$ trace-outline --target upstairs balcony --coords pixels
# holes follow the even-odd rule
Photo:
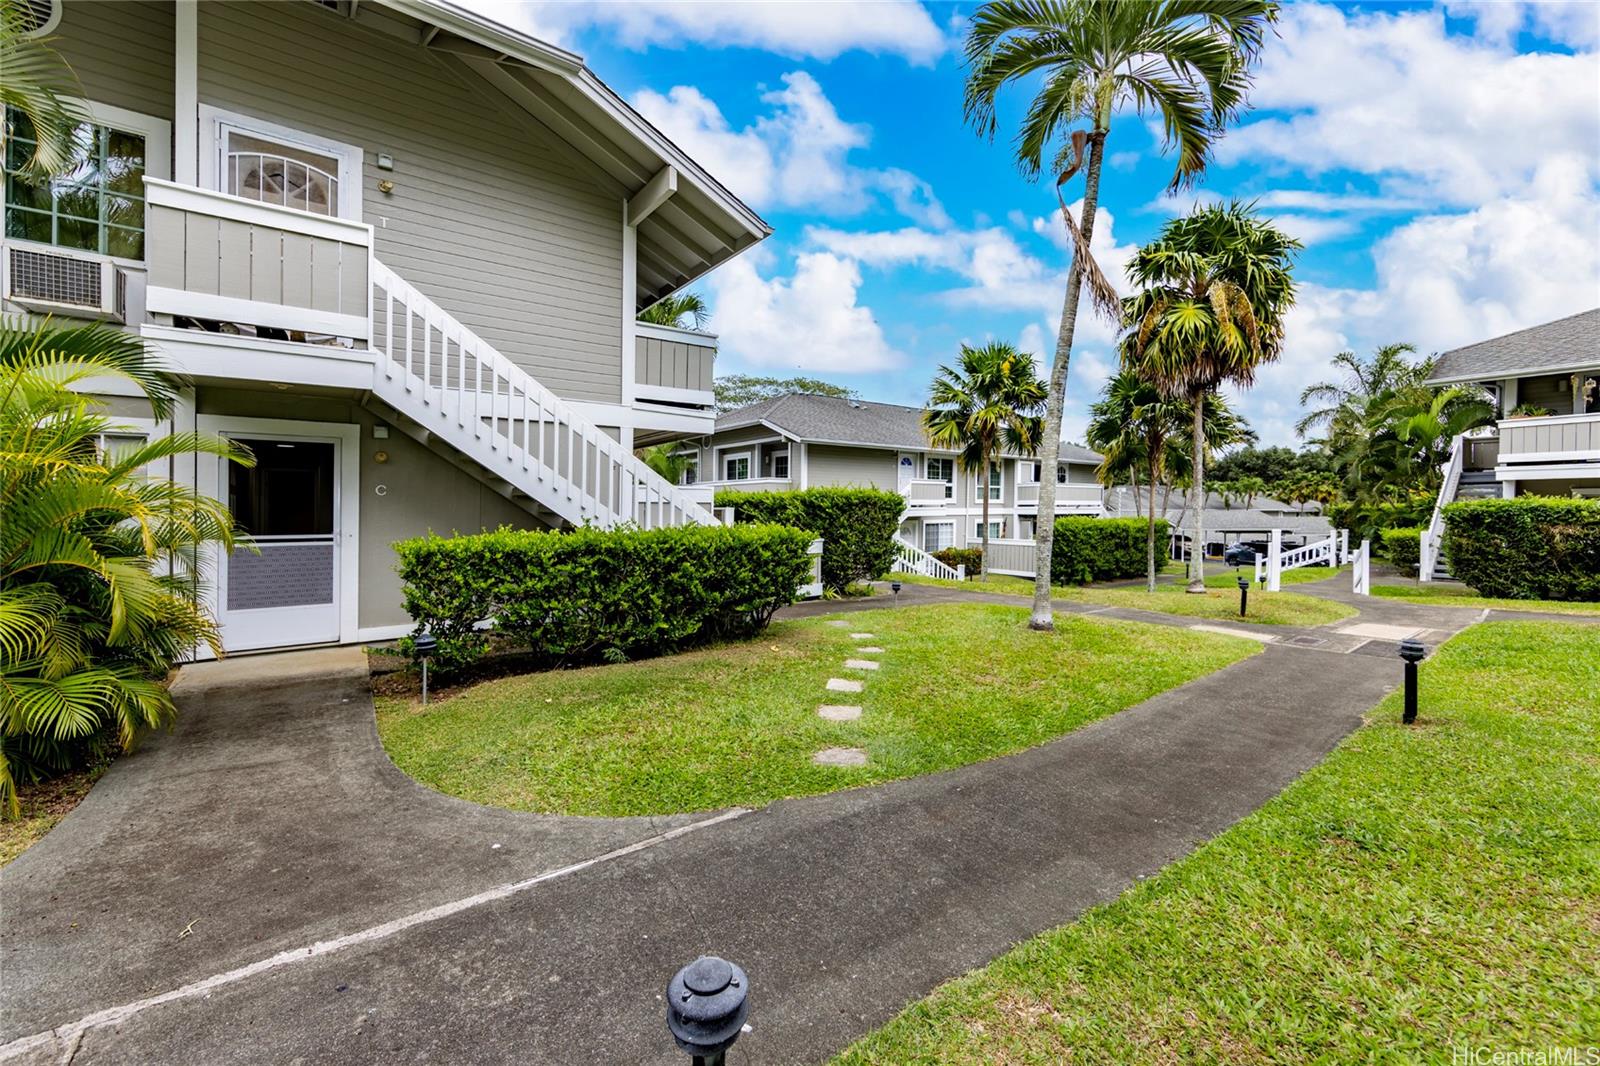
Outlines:
[[[1474,455],[1473,460],[1480,465],[1487,459],[1501,481],[1590,473],[1585,467],[1600,464],[1600,412],[1505,419],[1498,423],[1498,434],[1493,455]]]
[[[1056,489],[1055,509],[1057,513],[1084,513],[1101,508],[1102,503],[1101,487],[1097,484],[1087,483],[1057,483]],[[1019,507],[1038,509],[1040,484],[1024,482],[1017,485],[1017,502]]]
[[[909,507],[935,507],[942,506],[953,501],[954,485],[948,481],[933,479],[917,479],[909,482],[904,492]]]

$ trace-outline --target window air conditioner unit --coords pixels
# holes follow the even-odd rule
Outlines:
[[[110,259],[97,255],[56,248],[10,245],[6,248],[4,298],[38,313],[124,322],[126,314],[127,276]]]

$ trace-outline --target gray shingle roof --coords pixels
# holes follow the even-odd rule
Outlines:
[[[1298,535],[1325,537],[1332,529],[1328,519],[1314,510],[1297,510],[1294,505],[1257,496],[1255,503],[1286,508],[1285,512],[1265,511],[1258,507],[1246,508],[1237,504],[1231,507],[1222,506],[1220,497],[1209,493],[1204,519],[1207,535],[1230,533],[1264,533],[1273,527]],[[1136,510],[1131,491],[1127,487],[1120,486],[1105,493],[1105,503],[1107,515],[1127,517],[1133,516]],[[1193,512],[1178,504],[1181,493],[1175,490],[1164,516],[1175,529],[1180,523],[1185,530],[1193,527]],[[1141,494],[1140,505],[1148,499],[1147,494]]]
[[[1442,353],[1438,358],[1429,383],[1490,380],[1523,372],[1556,371],[1600,366],[1600,307],[1564,318]]]
[[[714,429],[718,433],[767,422],[803,441],[851,444],[871,447],[927,450],[930,446],[921,422],[922,408],[807,394],[794,393],[757,403],[719,416]],[[1099,464],[1102,456],[1086,448],[1063,442],[1060,455],[1062,461]]]

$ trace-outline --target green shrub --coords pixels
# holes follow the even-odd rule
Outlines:
[[[1397,568],[1405,573],[1416,574],[1420,565],[1420,543],[1423,530],[1419,528],[1393,528],[1380,531],[1379,536],[1382,554]]]
[[[1528,496],[1511,499],[1460,500],[1445,507],[1444,551],[1451,574],[1482,595],[1501,598],[1600,601],[1600,500]]]
[[[429,536],[396,543],[406,611],[439,640],[435,664],[445,670],[469,664],[487,652],[489,635],[477,624],[493,618],[496,638],[557,662],[616,660],[657,654],[716,639],[750,636],[763,630],[776,610],[789,603],[809,572],[809,535],[791,528],[765,526],[691,526],[644,531],[583,529],[565,533],[510,530],[448,538]]]
[[[823,585],[837,594],[853,583],[879,578],[890,570],[897,554],[894,540],[905,505],[904,498],[896,493],[872,489],[816,488],[800,491],[768,492],[741,492],[725,490],[716,493],[714,506],[735,508],[735,521],[784,525],[807,531],[824,540],[821,568]]]
[[[1098,518],[1074,516],[1058,518],[1055,525],[1052,556],[1052,583],[1058,585],[1078,584],[1115,578],[1140,576],[1146,573],[1148,520],[1144,518]],[[1157,519],[1156,524],[1158,559],[1163,558],[1168,534],[1168,523],[1163,519]]]
[[[931,553],[933,557],[951,568],[964,567],[967,577],[976,577],[982,573],[982,549],[977,547],[956,548],[950,547]]]

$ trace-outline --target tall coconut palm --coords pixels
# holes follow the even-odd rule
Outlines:
[[[981,539],[984,562],[978,578],[987,580],[989,551],[989,472],[993,461],[1004,452],[1028,456],[1039,450],[1046,391],[1037,374],[1034,356],[1004,343],[992,343],[976,348],[962,344],[958,367],[942,366],[931,387],[929,406],[922,417],[932,445],[956,451],[958,465],[965,471],[977,473],[982,491]],[[1053,464],[1050,476],[1041,477],[1041,486],[1054,483]],[[1040,516],[1054,514],[1041,508]]]
[[[193,574],[182,563],[204,544],[234,545],[234,524],[224,505],[142,471],[173,456],[202,452],[249,462],[249,455],[226,441],[179,433],[131,447],[109,449],[104,442],[122,427],[81,389],[114,379],[143,391],[158,418],[169,413],[175,389],[136,336],[101,325],[60,327],[3,320],[0,324],[0,808],[16,814],[15,781],[62,769],[99,737],[109,736],[127,748],[145,730],[169,720],[175,709],[163,681],[175,659],[206,642],[220,655],[216,626],[195,601]]]
[[[1255,215],[1248,205],[1234,203],[1201,207],[1164,225],[1156,240],[1136,251],[1128,272],[1140,291],[1125,301],[1127,328],[1121,350],[1123,362],[1170,396],[1186,396],[1193,406],[1193,447],[1194,545],[1189,591],[1204,593],[1204,466],[1206,450],[1203,415],[1205,402],[1223,382],[1248,388],[1259,366],[1278,358],[1282,345],[1285,315],[1295,300],[1291,268],[1298,242]]]
[[[1055,468],[1064,399],[1082,284],[1089,279],[1097,303],[1112,305],[1116,297],[1088,254],[1094,230],[1105,144],[1115,116],[1122,112],[1159,117],[1177,159],[1171,186],[1179,188],[1195,181],[1207,166],[1215,140],[1244,106],[1252,68],[1279,7],[1273,0],[993,0],[974,13],[964,51],[969,68],[965,91],[965,116],[981,135],[992,139],[998,128],[997,97],[1006,85],[1020,82],[1037,89],[1015,140],[1016,163],[1024,175],[1035,180],[1047,165],[1055,175],[1063,220],[1074,246],[1051,373],[1040,457],[1045,469]],[[1032,628],[1052,629],[1050,570],[1054,530],[1048,523],[1038,536]],[[1080,223],[1075,223],[1059,189],[1081,169],[1086,174]],[[1040,514],[1054,513],[1055,481],[1046,477],[1040,487]]]
[[[51,46],[49,39],[30,35],[38,15],[33,6],[12,0],[0,0],[0,107],[16,112],[33,143],[22,155],[21,162],[15,166],[25,180],[40,180],[68,168],[73,156],[73,134],[86,115],[73,98],[82,93],[70,68]],[[0,151],[7,151],[11,122],[0,123]]]
[[[1169,462],[1174,458],[1173,440],[1190,424],[1184,400],[1170,398],[1136,375],[1124,369],[1107,382],[1103,399],[1091,406],[1087,442],[1108,456],[1125,454],[1142,468],[1148,490],[1147,527],[1147,590],[1155,592],[1157,571],[1156,554],[1157,487],[1168,475]]]
[[[651,324],[680,328],[703,329],[709,317],[709,307],[703,297],[693,292],[681,292],[666,297],[652,305],[638,316],[638,321]]]

